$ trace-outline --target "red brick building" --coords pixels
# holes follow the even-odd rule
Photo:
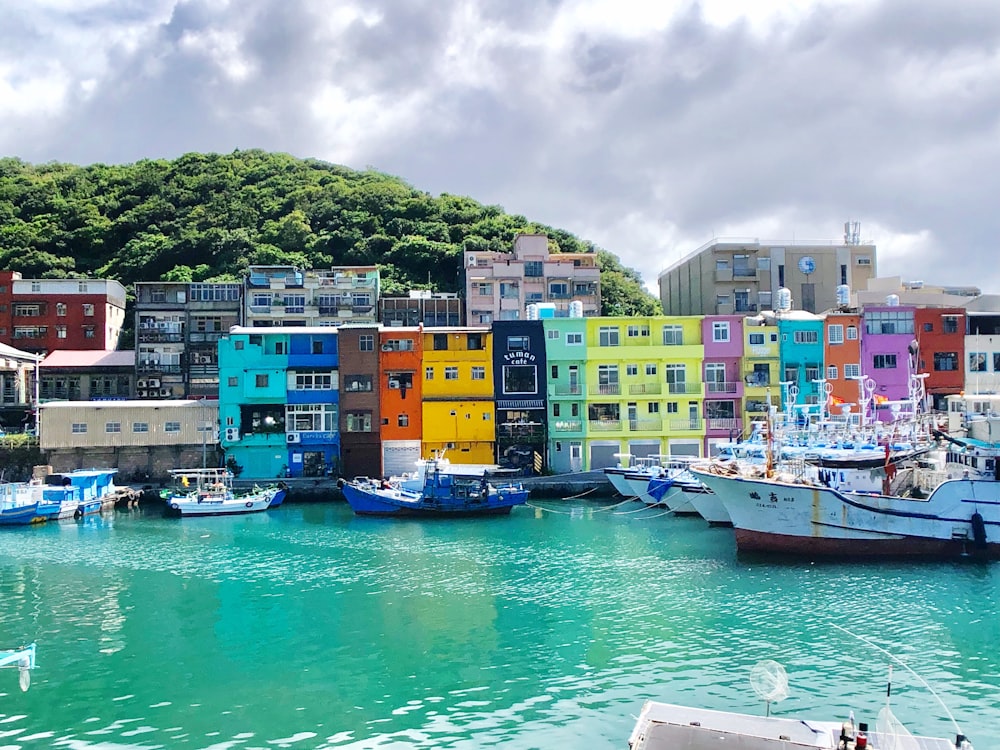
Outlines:
[[[925,381],[926,392],[931,397],[934,408],[945,409],[944,396],[961,393],[964,389],[965,373],[965,341],[966,321],[964,308],[916,308],[914,320],[914,336],[918,344],[918,372],[929,374]]]
[[[19,272],[0,271],[0,342],[25,351],[45,354],[57,350],[115,350],[125,317],[126,290],[118,281],[99,279],[22,279]]]

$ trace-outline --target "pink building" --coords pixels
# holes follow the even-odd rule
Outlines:
[[[861,340],[861,374],[870,378],[876,383],[875,398],[878,403],[877,416],[880,421],[892,420],[891,410],[884,406],[884,402],[901,401],[908,399],[908,381],[913,368],[911,360],[910,346],[915,340],[915,307],[886,306],[866,306],[862,316],[864,331]]]
[[[743,384],[741,369],[743,350],[743,317],[736,315],[709,315],[702,320],[702,339],[704,347],[703,380],[705,384],[705,396],[704,401],[706,432],[704,449],[705,455],[712,456],[718,451],[712,448],[720,443],[737,439],[742,429],[742,419]]]

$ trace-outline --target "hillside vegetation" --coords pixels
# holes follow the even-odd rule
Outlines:
[[[13,158],[0,159],[0,266],[30,278],[111,277],[129,287],[133,282],[162,280],[195,281],[239,279],[250,264],[288,264],[306,268],[378,264],[385,294],[404,293],[413,287],[460,292],[463,249],[510,251],[517,232],[547,233],[552,249],[564,252],[596,251],[602,273],[603,313],[611,315],[659,313],[660,303],[645,291],[636,271],[622,267],[617,257],[565,231],[538,224],[467,197],[444,194],[436,197],[418,190],[398,178],[374,171],[358,171],[316,160],[254,150],[223,155],[191,153],[174,160],[147,160],[127,165],[28,164]]]

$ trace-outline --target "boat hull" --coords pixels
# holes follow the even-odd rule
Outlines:
[[[33,503],[16,507],[3,509],[0,513],[0,526],[28,525],[32,523],[36,522],[38,503]]]
[[[706,468],[695,468],[695,475],[721,498],[736,529],[737,548],[742,551],[791,553],[824,556],[950,558],[968,556],[1000,558],[1000,482],[958,479],[941,482],[926,499],[838,491],[824,486],[733,474],[717,474]]]
[[[636,495],[626,477],[627,474],[634,470],[619,468],[604,468],[605,475],[614,488],[621,496],[626,498],[635,497]]]
[[[456,499],[443,497],[427,498],[420,494],[394,489],[380,489],[373,486],[365,487],[350,482],[342,487],[346,500],[356,515],[387,516],[462,517],[509,514],[514,506],[526,503],[528,493],[524,490],[491,494],[485,499],[466,498]]]
[[[732,521],[724,504],[714,492],[702,487],[703,488],[684,488],[683,493],[697,512],[712,526],[733,526]]]

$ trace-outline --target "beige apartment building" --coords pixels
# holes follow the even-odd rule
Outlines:
[[[759,311],[774,309],[777,290],[784,287],[791,291],[794,308],[816,313],[832,308],[837,304],[837,288],[842,285],[863,290],[877,273],[876,250],[874,244],[857,244],[848,237],[843,244],[818,242],[800,243],[762,242],[756,239],[742,240],[712,240],[661,272],[658,278],[661,302],[666,315],[754,314]]]
[[[579,303],[576,307],[581,316],[598,316],[601,310],[600,275],[596,253],[550,253],[547,235],[522,234],[515,237],[513,253],[486,251],[466,251],[464,256],[466,319],[468,325],[489,324],[496,320],[522,320],[527,318],[526,307],[533,304],[552,305],[553,317],[569,317],[572,303]]]

